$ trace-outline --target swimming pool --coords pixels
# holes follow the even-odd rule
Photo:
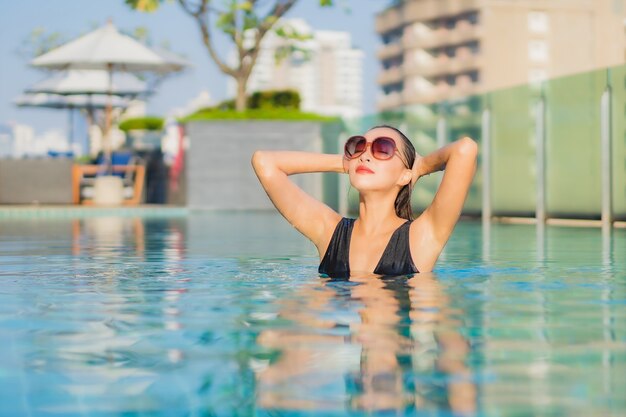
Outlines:
[[[259,212],[210,213],[171,218],[96,217],[79,219],[12,219],[0,223],[0,416],[128,416],[473,415],[626,415],[626,230],[615,229],[609,236],[596,229],[493,224],[485,230],[476,222],[460,222],[434,273],[405,278],[331,280],[318,277],[316,249],[276,214]]]

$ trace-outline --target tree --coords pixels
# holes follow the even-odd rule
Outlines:
[[[284,16],[299,0],[273,0],[269,1],[255,0],[223,0],[218,6],[216,0],[175,0],[185,12],[194,19],[200,31],[203,43],[211,58],[223,73],[234,78],[237,84],[237,93],[235,101],[237,111],[244,111],[246,107],[247,83],[259,55],[261,42],[264,37],[274,26],[279,19]],[[225,60],[220,57],[215,49],[212,26],[226,34],[234,44],[237,54],[236,64],[232,66],[227,64]],[[154,12],[164,0],[125,0],[126,4],[136,10],[144,12]],[[333,6],[333,0],[318,0],[321,7]],[[248,43],[245,34],[253,32],[252,40]],[[291,37],[297,39],[302,36],[294,32]],[[284,30],[280,36],[285,36]]]

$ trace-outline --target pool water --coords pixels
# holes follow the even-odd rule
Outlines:
[[[611,416],[626,415],[626,229],[605,233],[598,229],[493,224],[485,229],[477,222],[460,222],[433,272],[406,277],[331,279],[318,277],[316,249],[275,213],[251,212],[220,213],[212,212],[173,218],[98,217],[79,219],[14,219],[0,222],[0,416],[358,416],[362,415],[427,416]]]

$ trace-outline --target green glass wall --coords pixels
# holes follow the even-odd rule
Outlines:
[[[491,195],[492,211],[494,215],[509,215],[530,216],[534,215],[536,204],[536,188],[537,174],[536,170],[535,117],[540,90],[536,87],[526,86],[512,88],[494,92],[487,95],[488,106],[491,113]]]
[[[547,213],[549,217],[599,217],[601,209],[600,142],[601,133],[600,120],[601,97],[607,85],[606,70],[600,70],[551,80],[545,83],[544,88],[546,107],[546,195]]]
[[[607,76],[609,80],[612,94],[611,110],[612,120],[611,128],[612,134],[612,175],[613,205],[613,213],[617,219],[626,220],[626,66],[619,66],[608,70]]]
[[[545,158],[543,165],[545,176],[544,188],[547,217],[600,219],[602,184],[601,143],[601,102],[603,93],[608,89],[611,93],[610,107],[612,198],[613,215],[616,220],[626,220],[626,65],[548,80],[539,84],[517,86],[459,100],[407,107],[399,111],[376,114],[352,121],[347,128],[347,134],[361,134],[371,127],[380,124],[390,124],[403,130],[413,142],[419,154],[425,155],[466,135],[478,141],[480,148],[477,171],[464,207],[465,214],[478,214],[482,211],[483,189],[482,166],[484,162],[490,163],[491,173],[489,199],[493,215],[499,216],[535,216],[538,190],[538,146],[543,146]],[[413,207],[419,212],[429,205],[436,192],[443,174],[440,172],[421,179],[413,190]],[[484,152],[482,118],[485,110],[489,110],[490,156],[489,161],[483,161]],[[358,193],[352,189],[349,196],[349,207],[352,212],[358,211]],[[538,134],[544,138],[543,145],[538,145]],[[538,113],[540,102],[544,105],[542,114]],[[537,130],[540,122],[544,123],[542,131]]]

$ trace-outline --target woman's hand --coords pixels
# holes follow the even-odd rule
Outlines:
[[[423,158],[420,154],[416,154],[415,160],[412,169],[412,173],[411,186],[414,186],[419,178],[424,175],[423,166]]]

